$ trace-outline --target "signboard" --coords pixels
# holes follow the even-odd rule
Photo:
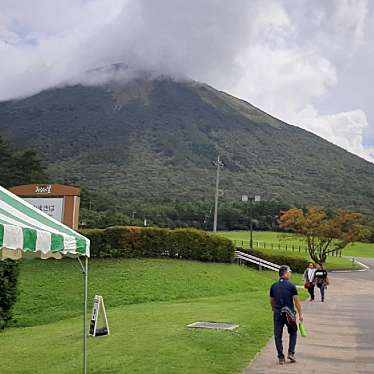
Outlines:
[[[59,222],[63,222],[64,212],[64,198],[41,197],[33,198],[27,197],[23,199],[42,211],[51,217],[59,221]]]
[[[261,201],[261,197],[260,195],[250,196],[246,195],[242,195],[242,202],[249,202],[247,201],[254,202],[252,201],[256,202],[260,202]]]
[[[94,336],[106,336],[110,335],[110,331],[109,328],[108,323],[103,297],[99,295],[95,295],[94,303],[91,320],[90,323],[89,331],[89,335]],[[103,322],[101,323],[105,324],[101,327],[98,327],[98,322],[101,315],[102,313],[103,318]]]
[[[76,187],[68,186],[57,184],[31,184],[27,185],[23,185],[10,188],[10,191],[16,195],[21,197],[48,215],[68,226],[76,230],[78,229],[79,221],[80,195],[80,188]]]

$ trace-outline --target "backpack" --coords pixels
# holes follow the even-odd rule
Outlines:
[[[286,324],[288,328],[293,329],[297,331],[297,324],[296,313],[291,310],[288,306],[284,306],[281,310],[281,315]]]

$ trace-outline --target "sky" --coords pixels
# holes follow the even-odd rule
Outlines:
[[[308,130],[374,163],[374,106],[371,102],[374,83],[374,1],[364,0],[118,0],[0,0],[0,101],[29,96],[51,87],[72,84],[100,84],[110,79],[129,79],[142,71],[150,71],[155,75],[169,75],[176,79],[193,79],[204,82],[241,98],[282,120]],[[123,63],[127,71],[116,72],[114,78],[111,71],[97,68],[109,66],[115,63]]]

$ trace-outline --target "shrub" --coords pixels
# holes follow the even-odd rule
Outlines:
[[[253,250],[244,249],[240,249],[240,251],[244,252],[263,259],[269,261],[278,265],[286,265],[290,266],[293,271],[297,273],[303,273],[308,265],[309,261],[304,258],[298,258],[280,254],[276,254],[266,253],[265,251]]]
[[[215,262],[229,262],[233,261],[235,248],[232,242],[225,238],[212,235],[206,232],[193,229],[180,229],[172,230],[156,228],[123,227],[118,226],[105,229],[94,229],[82,230],[82,234],[91,239],[91,256],[94,258],[102,258],[109,257],[116,258],[120,257],[129,258],[158,258],[163,257]]]
[[[17,262],[10,260],[6,260],[4,261],[0,261],[0,329],[3,330],[8,324],[12,318],[12,311],[17,299],[17,285],[18,275],[19,271]]]

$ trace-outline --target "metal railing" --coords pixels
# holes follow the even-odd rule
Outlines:
[[[280,267],[279,265],[273,263],[246,253],[239,251],[235,251],[235,257],[239,260],[239,264],[241,264],[242,260],[244,262],[248,262],[252,264],[258,265],[260,270],[264,268],[278,272]]]

